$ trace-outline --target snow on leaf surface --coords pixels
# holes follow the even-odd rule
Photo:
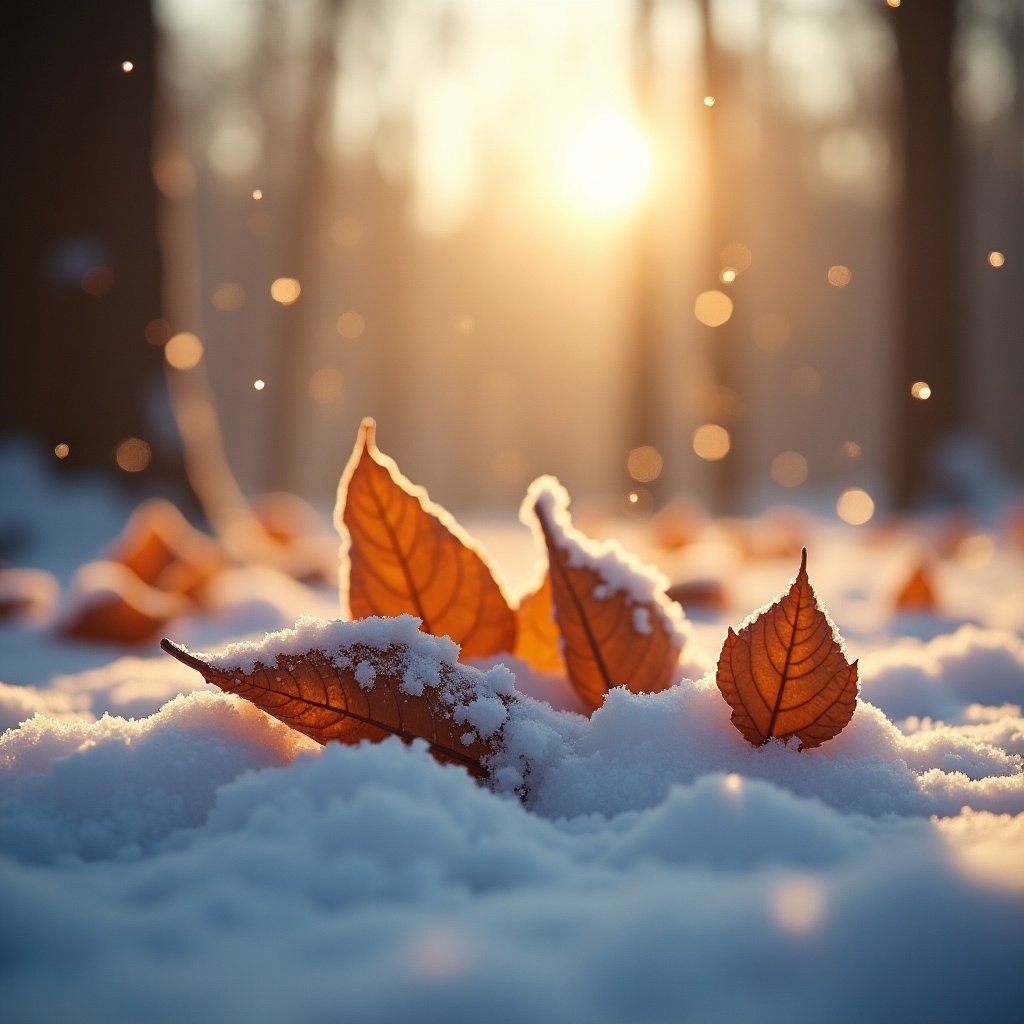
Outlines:
[[[431,502],[425,491],[405,478],[393,460],[379,451],[374,441],[375,423],[366,418],[340,482],[334,518],[342,540],[341,590],[347,589],[349,614],[354,618],[411,614],[420,619],[424,633],[448,636],[460,646],[463,658],[480,657],[514,649],[516,620],[504,592],[482,552],[446,510]]]
[[[555,616],[563,641],[563,654],[571,683],[591,710],[600,707],[608,690],[621,685],[635,693],[662,691],[673,684],[683,640],[684,627],[680,609],[664,596],[665,579],[630,556],[615,542],[596,544],[574,529],[568,516],[568,493],[553,477],[542,477],[531,485],[520,516],[529,523],[531,511],[547,550]]]
[[[258,644],[234,644],[216,656],[197,656],[165,639],[160,645],[167,653],[200,672],[206,680],[226,692],[245,698],[272,716],[323,745],[332,740],[353,743],[396,735],[406,741],[425,739],[438,760],[460,763],[477,776],[487,775],[481,762],[498,743],[507,703],[515,699],[511,674],[499,666],[486,673],[458,664],[456,644],[419,633],[419,620],[405,616],[388,620],[372,618],[353,623],[303,618],[294,629],[271,634]]]
[[[806,549],[802,551],[800,570],[787,592],[737,632],[730,628],[718,662],[717,681],[723,696],[732,708],[731,721],[752,745],[762,745],[772,738],[788,739],[795,735],[801,742],[800,750],[815,747],[837,735],[849,723],[857,703],[857,663],[849,664],[829,618],[819,607],[806,572]]]

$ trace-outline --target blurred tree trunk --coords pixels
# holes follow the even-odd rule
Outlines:
[[[0,244],[3,248],[0,363],[0,432],[26,432],[50,448],[64,442],[71,448],[61,467],[98,467],[116,472],[123,479],[146,480],[160,474],[184,481],[175,439],[156,436],[164,403],[161,349],[145,342],[146,324],[161,316],[161,270],[156,227],[157,199],[150,168],[155,80],[155,30],[150,4],[136,0],[111,0],[98,6],[73,0],[42,0],[6,8],[1,48],[7,93],[3,107],[3,136],[7,141],[0,186]],[[146,471],[131,475],[117,472],[114,454],[119,442],[135,435],[152,445],[153,459]],[[128,59],[135,65],[128,74],[120,66]]]
[[[963,346],[963,300],[961,263],[961,163],[955,119],[951,62],[957,11],[957,0],[930,0],[928,4],[906,3],[894,12],[903,90],[903,142],[905,171],[900,250],[903,279],[902,342],[894,382],[896,413],[894,420],[894,499],[899,508],[908,508],[927,498],[941,443],[964,427],[967,392]],[[932,388],[928,401],[912,400],[909,388],[919,379]]]

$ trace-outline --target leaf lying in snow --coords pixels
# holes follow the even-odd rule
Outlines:
[[[147,585],[129,568],[117,562],[93,561],[82,566],[73,578],[66,608],[58,628],[63,636],[86,641],[125,644],[141,644],[155,639],[171,620],[187,613],[195,607],[182,594],[163,591]]]
[[[923,559],[915,566],[896,593],[893,603],[895,609],[903,611],[926,612],[936,612],[937,601],[932,571],[929,563]]]
[[[334,520],[347,550],[349,612],[353,618],[412,614],[421,620],[423,631],[439,636],[446,635],[461,646],[462,658],[486,656],[514,649],[516,620],[503,591],[482,554],[449,513],[430,501],[425,491],[407,481],[393,460],[379,452],[374,442],[374,420],[367,419],[362,422],[356,446],[340,481]],[[347,571],[343,557],[342,579]]]
[[[553,616],[551,578],[548,572],[544,577],[537,589],[527,594],[521,599],[516,612],[517,632],[514,654],[535,668],[547,672],[562,672],[566,668],[560,650],[558,627]]]
[[[419,622],[408,615],[393,619],[372,618],[353,622],[300,619],[295,629],[268,635],[260,644],[234,644],[218,655],[197,656],[165,639],[160,646],[178,660],[200,672],[208,682],[256,704],[260,709],[322,744],[332,740],[353,743],[396,735],[406,740],[425,739],[437,759],[462,764],[477,776],[487,775],[481,760],[497,748],[508,704],[517,698],[511,674],[500,666],[485,673],[456,663],[457,648],[449,641],[418,633]]]
[[[851,719],[857,700],[857,662],[848,663],[829,617],[819,607],[806,572],[806,553],[803,549],[799,573],[787,592],[737,632],[730,628],[718,662],[717,683],[732,712],[731,721],[750,743],[759,745],[774,737],[787,740],[794,735],[801,741],[800,750],[815,747],[837,735]]]
[[[194,600],[209,579],[228,564],[227,556],[215,540],[191,526],[178,509],[168,500],[154,498],[141,503],[132,513],[120,534],[108,546],[101,556],[104,560],[123,564],[134,572],[144,583],[161,590],[183,594]]]
[[[532,484],[523,507],[524,519],[531,508],[539,525],[548,555],[555,618],[563,638],[563,654],[571,683],[588,706],[596,710],[601,705],[608,690],[621,685],[635,693],[663,691],[672,684],[682,644],[680,609],[663,596],[663,579],[628,556],[617,543],[594,544],[571,526],[567,510],[568,496],[557,480],[544,476]]]

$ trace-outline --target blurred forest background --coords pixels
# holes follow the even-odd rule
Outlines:
[[[1009,0],[170,0],[42,1],[6,11],[2,213],[3,277],[0,434],[29,437],[64,472],[101,468],[145,489],[184,492],[184,465],[210,501],[227,464],[246,494],[285,488],[327,505],[364,415],[377,417],[379,443],[409,475],[455,511],[514,508],[531,478],[552,471],[577,495],[643,514],[682,492],[721,512],[752,512],[779,502],[830,510],[847,488],[863,488],[880,508],[993,502],[1015,492],[1024,476],[1024,2]]]

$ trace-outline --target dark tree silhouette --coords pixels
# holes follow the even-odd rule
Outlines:
[[[901,233],[902,303],[901,342],[894,374],[894,498],[903,509],[919,503],[929,495],[936,456],[943,440],[964,428],[967,402],[966,363],[963,352],[963,319],[961,217],[961,165],[953,102],[952,55],[957,9],[957,0],[932,0],[927,4],[905,3],[895,14],[903,92],[902,122],[904,175]],[[926,401],[912,401],[909,390],[916,379],[928,382],[932,396]]]
[[[0,188],[0,243],[2,247],[0,377],[0,431],[25,432],[52,446],[63,441],[71,447],[64,466],[115,468],[114,453],[119,442],[132,435],[154,443],[154,424],[146,411],[156,390],[162,388],[161,349],[145,342],[145,327],[161,313],[155,190],[150,169],[155,72],[155,30],[148,2],[113,0],[98,5],[66,0],[42,0],[5,9],[1,47],[7,89],[2,111],[5,151]],[[153,444],[154,459],[147,471],[122,478],[143,480],[163,470],[178,477],[180,459]],[[128,59],[134,64],[128,74],[120,66]]]

